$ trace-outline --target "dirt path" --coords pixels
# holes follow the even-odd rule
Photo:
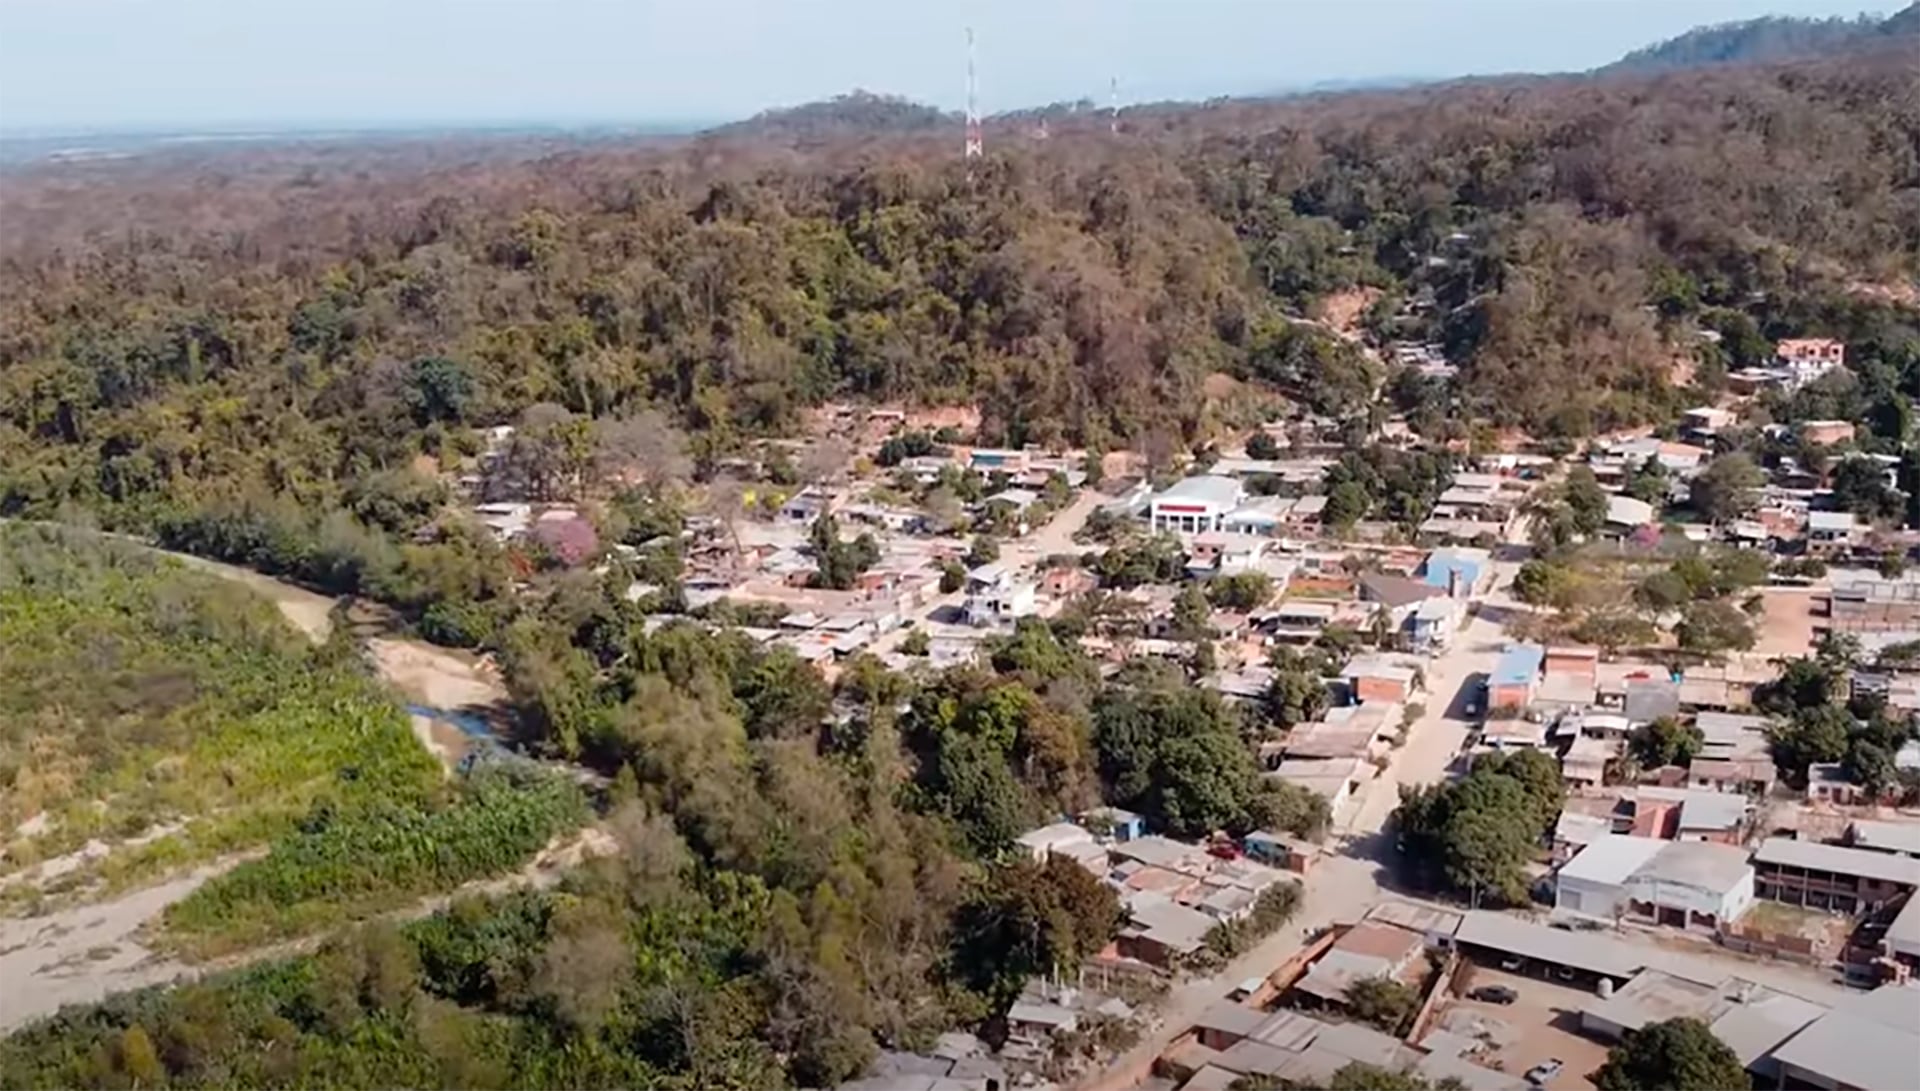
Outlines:
[[[117,993],[163,983],[181,983],[263,961],[293,956],[316,948],[330,931],[256,949],[205,963],[189,963],[155,951],[140,940],[144,930],[170,906],[246,857],[237,857],[107,902],[79,907],[38,918],[0,921],[0,1036],[70,1004],[95,1003]],[[556,840],[517,873],[467,884],[453,892],[429,897],[372,919],[412,921],[439,911],[463,895],[499,895],[520,888],[544,889],[589,859],[611,855],[619,846],[603,829],[591,826]]]

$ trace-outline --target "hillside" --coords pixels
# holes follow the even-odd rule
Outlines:
[[[862,97],[851,113],[899,119],[909,132],[797,140],[737,129],[680,145],[594,143],[484,156],[448,146],[288,149],[260,156],[56,166],[21,173],[0,198],[0,514],[51,516],[77,505],[113,525],[403,606],[449,633],[483,633],[504,586],[482,541],[407,544],[434,501],[402,472],[416,459],[473,452],[476,427],[514,420],[540,402],[592,419],[657,409],[693,434],[696,463],[708,470],[756,435],[792,433],[808,405],[845,397],[979,405],[985,441],[1124,445],[1157,434],[1200,445],[1244,407],[1204,397],[1206,378],[1222,371],[1335,417],[1364,413],[1383,373],[1352,345],[1288,321],[1359,285],[1382,293],[1363,323],[1369,337],[1442,341],[1462,371],[1453,395],[1400,387],[1398,403],[1432,433],[1460,435],[1476,419],[1558,438],[1665,420],[1700,394],[1671,386],[1672,362],[1700,355],[1691,323],[1753,331],[1706,355],[1708,381],[1783,335],[1840,334],[1869,351],[1904,328],[1897,313],[1847,296],[1849,283],[1893,283],[1920,268],[1920,192],[1908,152],[1920,138],[1920,71],[1897,56],[1773,68],[1718,66],[1684,78],[1524,79],[1294,99],[1128,109],[1116,139],[1102,114],[1061,115],[1046,142],[990,127],[987,158],[970,169],[954,154],[959,130],[915,106]],[[335,512],[327,549],[280,547],[314,533]],[[849,103],[815,113],[830,130]]]
[[[1673,38],[1634,51],[1600,71],[1653,71],[1738,62],[1772,62],[1874,47],[1912,37],[1920,49],[1920,4],[1910,4],[1905,10],[1884,18],[1864,14],[1851,19],[1839,17],[1819,19],[1772,16],[1695,28]]]

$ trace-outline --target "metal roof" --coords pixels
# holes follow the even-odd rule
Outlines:
[[[1667,843],[1653,838],[1608,834],[1592,841],[1560,869],[1558,877],[1561,881],[1572,880],[1615,886],[1623,885],[1629,877],[1655,857]]]
[[[1496,912],[1475,910],[1466,913],[1456,935],[1457,942],[1625,980],[1647,965],[1650,957],[1659,957],[1657,952],[1651,954],[1617,939],[1593,933],[1575,933],[1552,928]]]
[[[1920,1057],[1920,1035],[1847,1011],[1836,1010],[1818,1019],[1773,1052],[1775,1060],[1813,1074],[1833,1083],[1862,1088],[1898,1088],[1912,1086],[1919,1072],[1915,1060]],[[1920,1010],[1920,991],[1912,991],[1902,1000]]]
[[[1228,509],[1237,503],[1241,494],[1241,484],[1230,477],[1203,475],[1182,479],[1154,497],[1154,503],[1175,502],[1203,503]]]
[[[1852,842],[1858,847],[1920,857],[1920,823],[1857,819],[1852,824]]]
[[[1920,887],[1920,860],[1885,853],[1771,836],[1765,840],[1753,856],[1753,863],[1807,869]]]
[[[1489,685],[1525,685],[1531,683],[1539,674],[1545,652],[1542,646],[1535,644],[1517,644],[1508,648],[1501,656],[1489,676]]]

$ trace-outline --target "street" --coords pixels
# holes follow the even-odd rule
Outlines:
[[[1391,850],[1381,835],[1398,801],[1400,784],[1419,785],[1444,779],[1473,726],[1463,713],[1468,701],[1467,683],[1475,675],[1490,670],[1506,643],[1498,623],[1483,612],[1473,615],[1447,648],[1427,665],[1427,710],[1410,728],[1407,744],[1394,752],[1390,767],[1360,789],[1329,837],[1329,854],[1303,879],[1303,899],[1293,921],[1214,975],[1175,985],[1161,1008],[1162,1021],[1135,1046],[1077,1086],[1084,1091],[1122,1091],[1138,1082],[1147,1065],[1239,981],[1269,973],[1300,948],[1304,937],[1326,926],[1359,920],[1371,906],[1391,896],[1379,881],[1391,862]],[[1495,585],[1481,602],[1497,608],[1510,602],[1505,593],[1518,565],[1501,561],[1495,564]]]

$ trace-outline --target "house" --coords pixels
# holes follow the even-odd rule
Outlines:
[[[1845,365],[1845,344],[1837,340],[1822,338],[1784,339],[1776,346],[1776,367],[1782,371],[1787,385],[1796,387],[1815,380]]]
[[[1675,838],[1682,841],[1707,842],[1737,846],[1743,842],[1749,806],[1744,795],[1688,789],[1683,791]],[[1652,789],[1643,789],[1644,795]]]
[[[1310,759],[1286,759],[1269,775],[1312,791],[1326,799],[1331,810],[1337,811],[1351,796],[1358,784],[1372,777],[1374,770],[1370,763],[1360,758],[1326,760]]]
[[[1669,973],[1661,969],[1645,969],[1610,995],[1587,1001],[1580,1015],[1580,1029],[1604,1040],[1618,1041],[1650,1024],[1683,1017],[1697,1019],[1731,1050],[1740,1065],[1759,1078],[1754,1086],[1779,1087],[1778,1070],[1768,1055],[1785,1041],[1829,1011],[1825,1004],[1772,989],[1752,980],[1734,976],[1702,981],[1698,970]]]
[[[1890,579],[1874,576],[1861,576],[1845,580],[1836,579],[1828,598],[1827,627],[1835,632],[1904,632],[1920,628],[1920,582],[1907,579]]]
[[[1127,843],[1146,836],[1146,822],[1143,816],[1127,810],[1110,806],[1102,806],[1083,813],[1080,817],[1081,825],[1116,842]]]
[[[1532,703],[1545,651],[1542,646],[1535,644],[1515,644],[1507,647],[1488,676],[1488,709],[1525,709]]]
[[[1752,856],[1758,896],[1771,900],[1851,915],[1862,910],[1883,908],[1898,898],[1920,887],[1920,860],[1881,852],[1770,836]]]
[[[1238,506],[1243,495],[1241,483],[1231,478],[1219,476],[1196,476],[1183,479],[1152,498],[1149,505],[1150,524],[1153,530],[1193,534],[1221,529],[1223,518]]]
[[[1827,555],[1851,551],[1861,533],[1855,513],[1848,512],[1809,512],[1807,522],[1806,539],[1808,552],[1815,555]]]
[[[1689,437],[1710,443],[1719,433],[1732,425],[1737,420],[1733,412],[1715,407],[1702,407],[1689,410],[1683,415],[1682,432]]]
[[[1149,893],[1131,895],[1126,903],[1127,923],[1120,928],[1115,944],[1119,954],[1157,967],[1170,968],[1183,958],[1192,955],[1205,946],[1206,936],[1219,922],[1204,913],[1180,904],[1165,895]]]
[[[1808,803],[1824,803],[1840,806],[1853,805],[1865,801],[1865,790],[1848,776],[1843,762],[1811,764],[1808,769],[1805,798]]]
[[[1576,737],[1561,759],[1563,779],[1570,790],[1597,788],[1604,784],[1606,763],[1615,755],[1615,745],[1601,739],[1583,735]]]
[[[1656,517],[1654,505],[1625,495],[1610,495],[1607,500],[1607,512],[1605,518],[1605,529],[1608,534],[1615,537],[1625,536],[1653,523]]]
[[[1010,624],[1037,611],[1037,587],[1033,582],[1018,575],[1011,569],[999,564],[987,564],[968,572],[964,608],[964,615],[968,624],[976,628]]]
[[[1362,702],[1376,702],[1398,703],[1406,701],[1419,687],[1421,673],[1417,665],[1397,657],[1381,654],[1358,655],[1347,664],[1342,673],[1355,700]]]
[[[836,492],[809,485],[785,501],[779,509],[779,519],[790,524],[811,524],[824,514],[837,514],[845,504],[845,497]]]
[[[1261,629],[1277,640],[1292,643],[1306,643],[1318,639],[1325,629],[1337,616],[1339,603],[1301,599],[1287,599],[1266,611],[1261,620]]]
[[[1855,435],[1855,426],[1851,422],[1843,420],[1818,420],[1802,422],[1797,429],[1800,440],[1805,444],[1811,446],[1830,446],[1852,441]]]
[[[1241,841],[1248,857],[1269,865],[1298,873],[1306,873],[1320,851],[1308,841],[1291,835],[1262,830],[1249,832]]]
[[[1763,797],[1770,793],[1774,784],[1778,782],[1778,772],[1774,762],[1769,758],[1705,758],[1695,756],[1688,769],[1688,780],[1690,785],[1697,789],[1736,795]]]
[[[1284,758],[1336,759],[1353,758],[1371,759],[1383,751],[1390,719],[1397,722],[1400,709],[1396,703],[1369,703],[1328,709],[1321,720],[1296,725],[1284,741],[1282,751]]]
[[[1016,843],[1037,862],[1043,862],[1051,855],[1059,854],[1066,855],[1070,849],[1080,846],[1095,844],[1094,834],[1084,827],[1070,822],[1058,822],[1026,832],[1016,839]]]
[[[1415,650],[1428,651],[1445,647],[1463,622],[1467,607],[1464,600],[1448,598],[1435,598],[1420,602],[1406,620],[1406,634],[1409,645]]]
[[[1401,979],[1420,958],[1427,946],[1423,935],[1419,932],[1376,921],[1363,920],[1349,927],[1293,986],[1294,990],[1327,1004],[1344,1005],[1346,990],[1356,982],[1378,978]]]
[[[1454,597],[1467,597],[1480,592],[1493,573],[1491,555],[1487,550],[1461,547],[1435,549],[1428,557],[1424,566],[1422,578],[1429,586],[1442,589]]]
[[[1626,680],[1625,696],[1622,713],[1636,727],[1664,718],[1676,718],[1680,710],[1680,684],[1669,677],[1651,678],[1631,677]]]
[[[1026,450],[977,448],[968,455],[968,467],[984,474],[1002,473],[1013,474],[1025,471],[1028,465],[1029,454]]]
[[[1215,574],[1228,575],[1253,570],[1265,555],[1272,540],[1258,535],[1221,531],[1208,531],[1194,536],[1187,545],[1189,574],[1201,577]]]
[[[532,522],[532,509],[530,504],[516,502],[493,502],[474,505],[473,511],[480,522],[499,540],[504,542],[526,531]]]

